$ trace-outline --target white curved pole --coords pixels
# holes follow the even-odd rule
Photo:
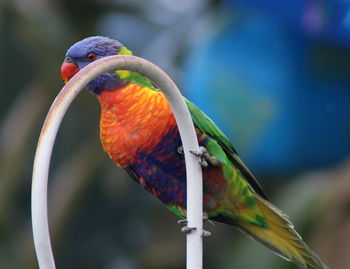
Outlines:
[[[188,269],[202,269],[202,243],[203,213],[202,208],[203,200],[202,171],[197,157],[190,153],[189,150],[199,151],[198,143],[193,124],[187,107],[180,92],[175,84],[164,71],[150,62],[134,56],[117,55],[103,58],[96,61],[90,64],[78,72],[63,88],[56,98],[51,107],[45,121],[42,129],[37,147],[34,163],[32,183],[32,223],[35,248],[40,269],[55,269],[55,264],[51,246],[48,224],[47,207],[47,192],[49,165],[53,146],[57,132],[63,117],[69,106],[78,93],[85,88],[90,81],[104,73],[116,70],[128,70],[140,73],[150,79],[165,95],[173,110],[181,136],[185,156],[187,179],[187,218],[189,227],[195,227],[195,230],[187,234],[187,253],[186,264]]]

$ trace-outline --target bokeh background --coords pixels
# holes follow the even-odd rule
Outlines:
[[[121,41],[138,55],[154,62],[166,70],[180,87],[184,94],[204,110],[229,137],[246,163],[263,184],[272,201],[289,214],[302,236],[332,269],[349,268],[350,255],[350,97],[350,0],[302,0],[298,1],[262,0],[74,0],[57,1],[41,0],[1,0],[0,5],[0,78],[0,268],[37,268],[30,226],[30,192],[33,157],[41,126],[51,103],[63,85],[59,71],[66,49],[78,40],[91,35],[106,35]],[[95,98],[86,91],[81,94],[67,113],[57,139],[51,167],[49,198],[49,210],[53,246],[58,268],[98,268],[109,269],[166,268],[170,269],[185,268],[185,237],[176,223],[177,219],[155,199],[136,184],[120,169],[114,166],[101,149],[98,132],[99,108]],[[214,234],[205,241],[205,268],[225,269],[232,268],[286,269],[294,267],[227,225],[205,226]]]

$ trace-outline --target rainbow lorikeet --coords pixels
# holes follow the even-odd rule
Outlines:
[[[186,218],[186,176],[184,156],[181,150],[181,141],[173,113],[165,97],[148,79],[141,75],[127,70],[120,70],[110,73],[105,73],[88,84],[87,88],[97,96],[101,106],[100,135],[103,148],[117,165],[125,169],[135,181],[142,185],[146,190],[160,199],[173,213],[182,218]],[[243,163],[231,143],[212,121],[198,108],[186,99],[196,130],[199,144],[204,148],[203,171],[203,210],[209,219],[229,224],[235,226],[278,254],[302,268],[327,268],[320,259],[303,241],[286,215],[268,200],[261,186]],[[74,74],[94,60],[111,55],[132,55],[131,51],[117,41],[106,37],[97,36],[87,38],[73,45],[67,52],[61,71],[62,79],[67,82]]]

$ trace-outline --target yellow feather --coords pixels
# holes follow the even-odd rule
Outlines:
[[[130,72],[131,71],[125,70],[117,70],[116,72],[118,75],[120,79],[124,79],[128,77]]]
[[[118,55],[132,55],[132,52],[129,50],[124,46],[123,45],[118,53]]]
[[[116,71],[116,72],[121,79],[124,79],[129,76],[130,71],[126,70],[120,70]],[[123,45],[117,55],[132,55],[132,52],[129,50],[124,46]]]
[[[273,205],[256,194],[254,194],[258,205],[262,214],[264,217],[269,228],[265,228],[243,221],[237,221],[237,226],[242,230],[264,245],[268,247],[284,258],[297,264],[300,268],[321,269],[327,269],[327,267],[309,247],[303,242],[301,237],[294,229],[293,225],[285,214]]]

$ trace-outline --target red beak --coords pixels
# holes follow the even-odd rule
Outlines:
[[[74,63],[67,62],[63,62],[62,66],[61,67],[61,76],[64,82],[67,83],[67,81],[73,77],[79,70],[79,67]]]

